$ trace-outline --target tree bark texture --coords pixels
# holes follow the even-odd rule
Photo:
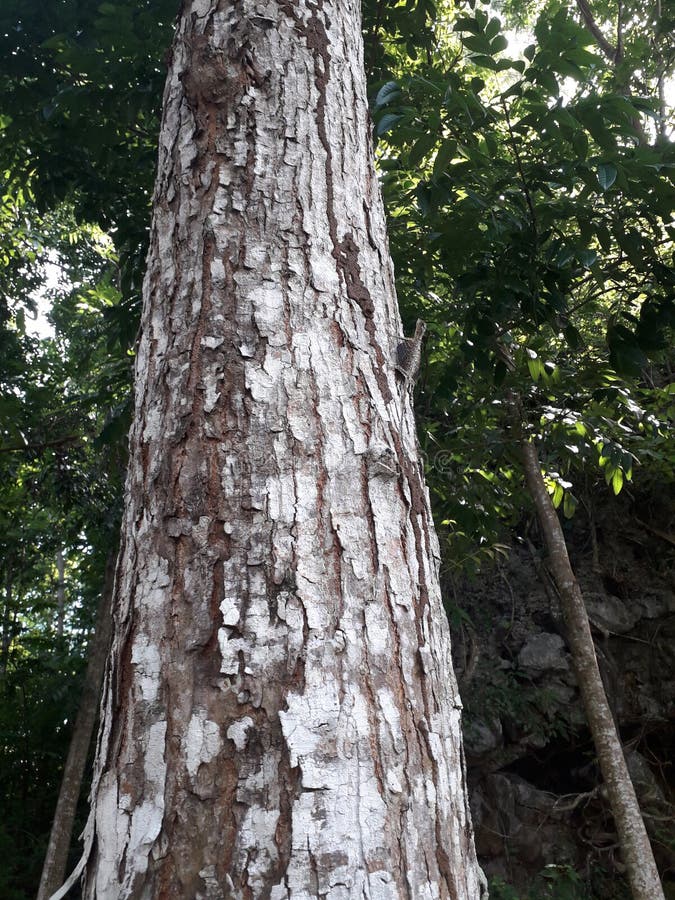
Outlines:
[[[615,723],[607,699],[601,677],[582,593],[571,566],[561,525],[546,488],[535,444],[526,440],[522,446],[526,480],[548,548],[550,566],[558,590],[574,667],[581,696],[618,833],[623,859],[627,869],[632,894],[635,900],[663,900],[664,895],[654,858]]]
[[[370,138],[358,0],[185,0],[173,48],[166,88],[140,347],[123,542],[116,587],[114,644],[107,679],[86,846],[85,898],[395,898],[476,900],[483,889],[473,847],[460,733],[460,707],[438,581],[438,550],[418,456],[410,390],[395,370],[395,352],[402,335]]]
[[[47,900],[63,882],[71,843],[73,827],[90,745],[99,706],[102,682],[111,640],[111,613],[115,566],[117,552],[112,550],[107,559],[103,586],[96,617],[95,629],[89,644],[87,665],[80,703],[75,722],[63,773],[38,892],[37,900]],[[62,577],[63,562],[61,557],[60,577]]]

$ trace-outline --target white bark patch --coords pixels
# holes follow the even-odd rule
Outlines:
[[[284,737],[290,752],[291,767],[300,765],[302,773],[302,783],[305,788],[331,787],[331,783],[326,783],[327,771],[322,773],[320,764],[313,759],[314,751],[335,732],[340,707],[335,686],[318,684],[316,690],[302,696],[290,694],[287,699],[287,710],[278,712]]]
[[[388,622],[384,612],[383,608],[373,603],[368,605],[364,611],[366,627],[366,634],[369,650],[369,654],[373,657],[378,657],[383,656],[389,658],[390,652],[390,631]]]
[[[403,788],[400,780],[398,777],[393,771],[389,770],[386,777],[387,782],[387,786],[390,791],[395,794],[402,794]]]
[[[208,414],[212,412],[216,407],[221,396],[221,392],[218,390],[219,384],[224,378],[224,374],[216,372],[209,380],[205,379],[204,400],[204,411]]]
[[[233,741],[237,750],[243,750],[246,746],[248,739],[248,732],[252,727],[254,723],[250,717],[246,716],[232,724],[227,731],[227,737]]]
[[[136,806],[127,795],[118,796],[117,785],[108,778],[102,781],[96,811],[96,823],[100,846],[99,853],[99,864],[96,875],[96,897],[108,900],[128,895],[135,878],[147,870],[151,849],[161,830],[164,811],[163,794],[166,771],[164,757],[166,730],[166,722],[158,722],[149,731],[144,747],[144,772],[148,787],[148,798]],[[129,860],[126,877],[121,887],[117,879],[117,866],[123,853]]]
[[[149,800],[144,802],[134,810],[131,816],[131,827],[126,852],[130,855],[133,866],[131,870],[135,876],[146,871],[151,848],[161,829],[163,817],[163,807],[158,806],[155,802]],[[124,887],[128,892],[131,881],[131,876]]]
[[[203,882],[204,886],[204,892],[199,892],[194,900],[225,900],[225,894],[221,888],[217,872],[216,865],[209,865],[200,870],[199,875]]]
[[[399,709],[391,692],[388,688],[382,688],[378,693],[377,698],[381,712],[388,729],[389,737],[392,743],[393,748],[397,754],[405,751],[405,743],[401,725]]]
[[[202,338],[202,346],[206,347],[210,349],[216,349],[220,347],[224,342],[224,338],[220,336],[207,335]]]
[[[276,810],[268,810],[263,807],[252,805],[248,809],[240,827],[240,838],[242,846],[255,847],[255,855],[247,860],[246,870],[248,875],[248,883],[254,893],[253,895],[259,897],[263,896],[268,882],[270,870],[276,865],[278,858],[278,849],[274,840],[274,836],[280,813]]]
[[[142,700],[148,703],[154,702],[157,698],[160,686],[161,658],[158,647],[143,633],[139,633],[134,642],[131,659],[137,670],[137,683]]]
[[[236,675],[239,670],[239,652],[248,649],[247,643],[242,638],[230,638],[231,630],[226,628],[222,628],[218,630],[218,640],[221,657],[221,664],[220,669],[221,673],[228,675]]]
[[[105,900],[115,900],[119,889],[117,879],[111,879],[110,875],[120,858],[128,838],[129,826],[129,817],[119,808],[117,785],[112,776],[106,776],[100,781],[96,809],[96,828],[99,835],[98,844],[99,859],[96,876],[96,897]]]
[[[223,624],[226,626],[234,626],[239,622],[240,614],[239,610],[240,604],[239,598],[233,597],[225,597],[219,606],[222,614]]]
[[[218,755],[222,746],[222,742],[220,734],[220,729],[217,723],[209,720],[204,711],[199,711],[190,718],[184,749],[186,765],[189,774],[194,778],[203,763],[208,763]]]

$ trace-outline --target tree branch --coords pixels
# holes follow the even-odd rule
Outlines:
[[[534,205],[518,148],[516,138],[512,126],[507,105],[503,99],[502,104],[510,139],[510,144],[516,164],[517,169],[522,185],[523,190],[531,220],[531,225],[534,236],[538,239],[538,234],[537,219]]]
[[[596,21],[586,0],[576,0],[580,13],[585,24],[595,39],[598,45],[602,51],[612,63],[617,63],[617,49],[606,39]]]
[[[82,434],[71,434],[65,436],[47,441],[0,446],[0,453],[16,452],[36,450],[40,450],[52,447],[61,446],[66,444],[79,442],[86,436]]]

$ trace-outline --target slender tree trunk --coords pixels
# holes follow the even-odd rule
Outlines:
[[[601,679],[583,596],[570,564],[562,528],[544,483],[535,443],[524,440],[522,447],[526,480],[548,548],[550,565],[559,593],[574,666],[586,716],[592,735],[615,822],[634,900],[658,900],[664,896],[654,858],[616,728]]]
[[[0,674],[6,674],[9,659],[9,654],[13,633],[13,628],[12,609],[13,601],[12,597],[13,591],[13,573],[10,558],[5,561],[7,568],[5,576],[3,612],[2,617],[2,633],[0,647]]]
[[[37,900],[47,900],[62,883],[65,875],[74,821],[92,735],[99,705],[101,686],[111,639],[111,629],[112,599],[116,553],[111,551],[107,560],[103,586],[96,617],[95,628],[88,649],[88,659],[80,704],[75,722],[65,765],[38,892]]]
[[[658,116],[657,137],[663,140],[667,139],[668,133],[667,125],[668,121],[666,93],[665,87],[667,68],[664,57],[663,51],[659,45],[660,28],[662,20],[663,13],[661,0],[656,0],[656,15],[657,21],[653,41],[653,45],[659,65],[659,73],[657,77],[657,90],[659,106]]]
[[[394,898],[478,900],[482,882],[474,851],[461,743],[460,710],[438,580],[438,550],[418,456],[410,392],[393,365],[401,331],[378,182],[373,166],[362,54],[360,0],[185,0],[167,81],[140,347],[121,556],[116,585],[114,635],[83,861],[86,898]]]
[[[59,549],[56,554],[57,582],[56,590],[57,606],[57,635],[60,639],[63,635],[65,612],[65,565],[63,552]]]

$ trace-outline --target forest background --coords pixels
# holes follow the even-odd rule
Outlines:
[[[536,436],[546,483],[587,594],[606,686],[635,770],[642,772],[648,827],[669,896],[675,882],[673,823],[673,543],[673,379],[675,150],[672,127],[675,6],[663,0],[461,3],[368,0],[364,6],[365,61],[370,85],[374,135],[406,334],[421,317],[429,328],[417,397],[418,425],[443,553],[443,582],[463,697],[479,852],[492,879],[492,897],[524,900],[623,896],[621,863],[564,647],[564,632],[517,449],[521,429]],[[13,900],[35,895],[78,700],[107,559],[117,543],[131,406],[131,386],[165,68],[176,9],[174,0],[104,3],[71,0],[5,1],[0,12],[0,794],[0,896]],[[532,822],[517,809],[536,806]],[[643,656],[625,656],[635,643]]]

